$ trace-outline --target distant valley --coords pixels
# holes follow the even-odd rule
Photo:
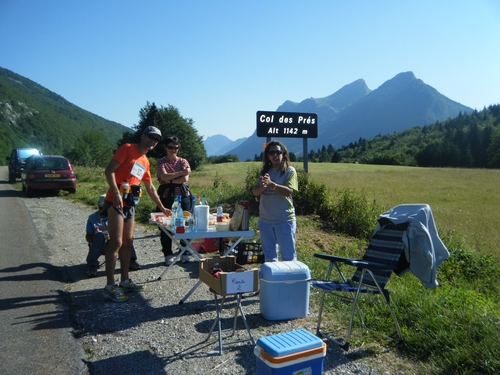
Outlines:
[[[209,136],[203,143],[208,156],[224,155],[228,153],[232,150],[237,147],[244,142],[248,138],[240,138],[234,141],[231,140],[224,135],[218,134],[219,135]]]

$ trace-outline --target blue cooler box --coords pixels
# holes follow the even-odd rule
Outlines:
[[[307,265],[299,261],[286,261],[282,262],[267,262],[263,264],[260,270],[260,311],[262,316],[268,320],[283,320],[299,318],[303,318],[307,316],[309,312],[310,276],[310,271]]]
[[[326,354],[326,344],[319,338],[305,329],[300,329],[293,331],[279,334],[258,339],[254,351],[256,357],[257,375],[322,375],[324,358]]]

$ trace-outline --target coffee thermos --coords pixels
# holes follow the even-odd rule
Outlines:
[[[239,229],[242,230],[246,231],[249,230],[249,201],[245,200],[241,200],[240,203],[244,208],[242,218],[241,224]]]

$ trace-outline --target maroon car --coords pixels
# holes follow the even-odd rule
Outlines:
[[[64,190],[72,193],[76,193],[76,176],[70,162],[64,156],[50,155],[33,155],[26,160],[26,166],[21,176],[23,190],[29,198],[36,191],[53,191],[58,192]]]

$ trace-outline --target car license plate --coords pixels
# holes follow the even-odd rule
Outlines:
[[[45,174],[45,177],[48,178],[58,178],[62,176],[59,174]]]

